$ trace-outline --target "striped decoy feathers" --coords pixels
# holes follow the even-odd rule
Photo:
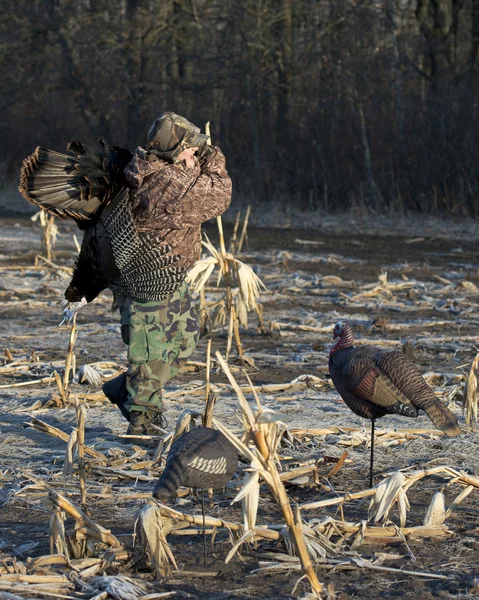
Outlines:
[[[230,481],[237,467],[238,461],[237,450],[226,438],[223,434],[213,428],[197,428],[183,434],[175,441],[168,455],[166,466],[153,492],[153,496],[158,499],[165,499],[173,497],[180,486],[202,489],[209,488],[222,488]]]

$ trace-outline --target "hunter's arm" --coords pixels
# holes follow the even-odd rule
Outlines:
[[[181,200],[170,203],[166,207],[166,211],[168,226],[174,229],[198,225],[222,214],[228,207],[231,201],[232,183],[226,169],[224,156],[219,148],[212,146],[212,152],[204,162],[200,175],[194,184]]]

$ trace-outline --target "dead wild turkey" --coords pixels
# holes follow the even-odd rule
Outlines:
[[[387,414],[398,414],[410,417],[418,417],[418,410],[424,410],[435,426],[451,437],[462,433],[454,415],[439,401],[416,367],[407,357],[402,350],[385,350],[372,346],[353,347],[354,337],[349,321],[343,320],[335,325],[333,338],[340,338],[330,350],[329,363],[330,374],[336,389],[350,409],[356,414],[372,421],[371,434],[370,484],[373,485],[374,435],[375,420]]]
[[[38,146],[34,153],[25,159],[21,168],[19,190],[24,198],[58,217],[73,219],[84,233],[81,251],[76,261],[71,281],[64,295],[68,303],[64,313],[65,319],[70,320],[85,301],[92,302],[104,288],[110,288],[114,293],[127,296],[140,301],[155,301],[169,297],[181,284],[186,275],[186,268],[174,266],[180,257],[171,252],[171,247],[163,242],[155,230],[139,232],[134,222],[130,199],[130,191],[123,172],[133,155],[129,150],[114,146],[110,147],[99,139],[97,147],[91,148],[79,142],[71,142],[66,153],[61,153]]]

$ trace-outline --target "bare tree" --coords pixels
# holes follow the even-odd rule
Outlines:
[[[225,150],[237,195],[306,209],[345,210],[358,203],[373,210],[438,211],[475,215],[479,178],[476,167],[479,153],[478,104],[479,7],[476,0],[94,0],[0,0],[3,18],[0,24],[0,66],[2,85],[0,134],[4,143],[0,151],[3,180],[16,177],[21,159],[39,143],[62,149],[70,137],[89,142],[98,137],[132,148],[144,142],[149,123],[163,110],[176,110],[200,125],[210,119],[215,139]]]

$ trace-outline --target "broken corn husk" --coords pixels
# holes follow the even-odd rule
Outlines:
[[[389,519],[389,515],[397,501],[398,507],[401,526],[405,525],[408,511],[410,507],[406,494],[403,488],[406,482],[404,475],[399,471],[394,473],[382,481],[378,487],[370,505],[370,513],[376,523],[381,520],[385,521]]]
[[[279,441],[278,421],[270,416],[263,417],[265,412],[255,391],[255,397],[258,410],[254,413],[221,354],[216,352],[217,359],[238,397],[242,420],[245,427],[244,439],[246,443],[241,442],[228,428],[218,423],[220,429],[241,452],[250,457],[251,462],[258,465],[256,470],[262,476],[281,509],[292,544],[291,550],[299,557],[302,568],[311,585],[312,592],[319,597],[323,590],[323,586],[319,581],[314,570],[311,557],[304,534],[299,506],[294,514],[276,464],[276,452]]]
[[[424,526],[429,527],[437,527],[442,526],[446,518],[445,499],[444,495],[442,491],[435,493],[432,498],[431,502],[426,512],[425,517],[423,522]]]
[[[205,239],[202,243],[210,255],[197,261],[188,273],[187,281],[192,289],[198,293],[203,289],[216,267],[218,267],[218,272],[216,285],[218,286],[226,274],[233,275],[237,288],[231,292],[235,300],[237,318],[242,326],[248,327],[248,312],[252,310],[259,311],[258,301],[261,291],[267,290],[265,285],[250,266],[234,257],[231,253],[223,253],[217,250],[205,233]],[[214,322],[224,325],[227,321],[224,306],[217,304],[214,308],[216,315]]]
[[[465,384],[463,396],[463,411],[465,414],[465,418],[466,424],[470,429],[474,430],[476,424],[478,419],[478,386],[477,375],[479,368],[479,354],[477,354],[473,361]]]
[[[152,565],[159,575],[165,575],[169,570],[171,564],[176,571],[178,568],[174,556],[166,540],[166,532],[164,531],[162,515],[159,507],[149,502],[138,511],[135,523],[135,539],[149,558]]]

